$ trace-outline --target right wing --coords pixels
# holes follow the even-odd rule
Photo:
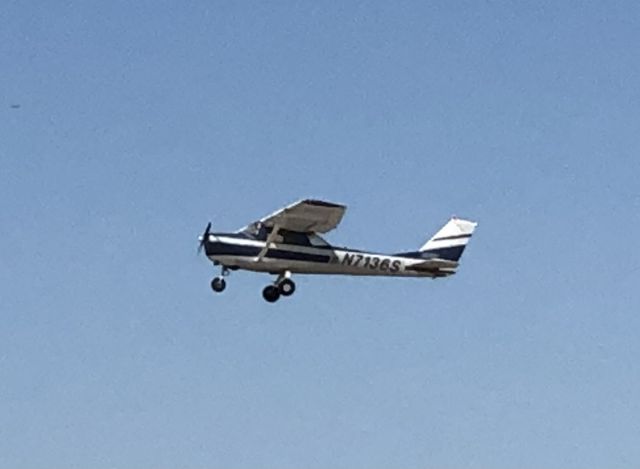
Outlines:
[[[260,225],[269,228],[277,228],[289,231],[307,233],[325,233],[335,228],[340,222],[346,210],[346,206],[325,201],[310,199],[306,199],[294,203],[273,213],[242,229],[244,231]]]

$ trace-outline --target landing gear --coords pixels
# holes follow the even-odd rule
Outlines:
[[[293,294],[295,290],[295,283],[290,279],[291,273],[287,271],[281,274],[273,285],[269,285],[263,289],[263,298],[270,303],[276,302],[281,296],[287,297]]]
[[[292,295],[295,291],[296,286],[294,282],[290,279],[289,278],[285,278],[279,282],[278,287],[279,293],[284,296],[288,296]]]
[[[221,277],[215,277],[211,282],[211,287],[215,292],[219,293],[223,291],[225,289],[226,285],[226,281]]]
[[[279,298],[280,296],[280,292],[278,287],[274,285],[268,285],[268,286],[264,288],[262,294],[264,299],[268,302],[272,303],[276,302]]]
[[[226,287],[226,282],[224,278],[225,276],[229,275],[229,269],[223,266],[220,276],[214,278],[211,282],[211,287],[214,292],[219,293],[223,291]]]
[[[287,297],[292,295],[296,289],[296,285],[291,278],[291,272],[285,271],[279,274],[275,282],[265,287],[262,292],[262,296],[267,302],[272,303],[276,302],[281,297]],[[234,267],[223,266],[220,275],[214,278],[211,282],[211,287],[214,292],[219,293],[223,292],[226,287],[226,282],[225,277],[229,275],[231,270],[235,270]]]

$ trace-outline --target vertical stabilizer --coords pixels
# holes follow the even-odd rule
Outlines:
[[[458,262],[478,223],[453,217],[439,231],[420,248],[421,257],[437,258]]]

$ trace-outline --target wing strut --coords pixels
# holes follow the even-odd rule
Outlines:
[[[270,246],[278,235],[280,228],[279,224],[274,224],[274,225],[265,242],[264,248],[260,251],[255,259],[256,262],[260,262],[270,248]]]

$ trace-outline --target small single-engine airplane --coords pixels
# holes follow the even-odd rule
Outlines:
[[[215,292],[222,292],[226,286],[225,277],[233,270],[242,269],[273,274],[278,276],[274,283],[264,287],[263,296],[267,302],[275,302],[282,296],[291,296],[295,290],[295,284],[291,278],[291,274],[326,274],[438,278],[454,275],[461,256],[477,224],[473,222],[453,217],[430,239],[419,250],[392,254],[381,254],[331,245],[318,235],[333,229],[341,222],[347,206],[319,200],[306,199],[296,202],[233,233],[211,233],[211,222],[199,238],[200,243],[198,252],[204,249],[207,256],[214,264],[222,266],[221,275],[212,280],[211,287]]]

